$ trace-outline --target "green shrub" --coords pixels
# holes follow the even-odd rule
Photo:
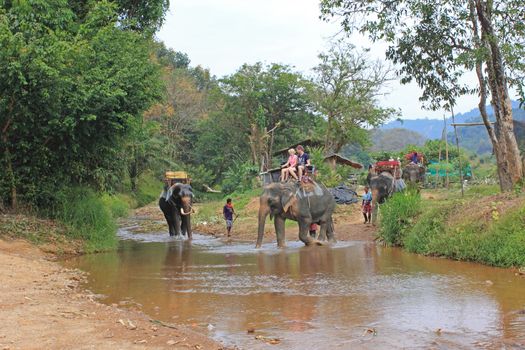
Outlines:
[[[386,244],[394,246],[402,245],[403,241],[403,236],[414,221],[414,219],[420,211],[420,206],[421,200],[419,194],[415,191],[410,191],[406,191],[396,193],[383,204],[380,209],[381,213],[379,236]]]
[[[241,192],[248,191],[256,186],[258,170],[257,166],[254,165],[249,162],[242,163],[234,160],[228,170],[224,174],[224,178],[222,184],[222,189],[224,193]]]
[[[92,191],[88,189],[78,188],[69,191],[66,195],[59,212],[57,214],[58,218],[68,227],[68,233],[75,238],[82,238],[85,242],[85,248],[87,252],[103,251],[115,248],[117,242],[116,233],[117,226],[111,212],[101,199]]]
[[[115,195],[103,194],[101,199],[104,204],[110,211],[113,217],[114,218],[118,218],[127,217],[130,208],[129,199],[123,195],[119,194]]]
[[[136,193],[134,195],[136,202],[137,206],[140,207],[148,204],[159,198],[163,185],[161,181],[151,173],[148,172],[140,176],[139,180]]]

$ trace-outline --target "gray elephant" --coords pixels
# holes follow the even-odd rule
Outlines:
[[[426,170],[424,166],[417,164],[411,163],[407,165],[406,165],[403,170],[403,178],[407,183],[416,184],[424,184],[425,182],[426,174]]]
[[[190,240],[192,239],[191,220],[193,194],[191,185],[187,184],[177,183],[171,185],[167,183],[164,188],[159,199],[159,206],[163,213],[168,224],[170,236],[174,236],[187,235]]]
[[[377,220],[377,216],[379,205],[384,203],[386,199],[392,195],[395,192],[403,191],[405,187],[404,182],[401,175],[398,180],[394,177],[390,171],[383,171],[377,175],[370,174],[368,178],[369,185],[372,195],[372,222],[375,226]]]
[[[312,223],[318,223],[320,226],[320,233],[319,237],[322,241],[327,238],[331,242],[335,241],[332,218],[332,215],[335,208],[335,202],[331,194],[324,185],[315,183],[304,184],[300,185],[296,183],[289,182],[287,183],[273,183],[264,187],[264,191],[260,197],[260,204],[258,218],[258,234],[256,248],[260,247],[262,243],[266,218],[269,214],[274,219],[274,223],[277,239],[277,243],[279,247],[284,247],[285,243],[285,222],[287,218],[298,222],[299,230],[299,239],[306,245],[311,245],[320,242],[309,235],[309,228]]]

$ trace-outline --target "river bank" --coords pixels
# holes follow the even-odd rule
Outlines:
[[[86,276],[78,270],[66,269],[56,262],[52,261],[56,256],[47,254],[27,242],[18,240],[10,241],[0,240],[0,278],[2,282],[0,289],[0,316],[3,326],[0,332],[0,349],[68,348],[91,349],[123,349],[223,349],[222,345],[186,328],[167,324],[153,320],[139,312],[120,308],[115,305],[105,305],[97,301],[100,297],[82,289],[82,284]]]
[[[424,191],[421,195],[411,192],[396,194],[383,206],[379,234],[382,240],[389,245],[402,247],[412,253],[449,258],[454,260],[469,261],[500,267],[514,267],[523,268],[525,264],[525,194],[519,191],[508,193],[500,193],[496,187],[481,186],[469,188],[462,197],[458,189],[430,191]]]

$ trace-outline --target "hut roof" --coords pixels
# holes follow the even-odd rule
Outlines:
[[[335,153],[333,153],[324,157],[325,160],[329,160],[334,161],[334,159],[337,164],[341,164],[350,166],[356,169],[360,169],[363,168],[363,165],[357,162],[355,162]]]

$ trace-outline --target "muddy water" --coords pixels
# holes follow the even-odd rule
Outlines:
[[[90,273],[88,289],[106,296],[102,301],[138,308],[155,319],[173,323],[190,324],[196,329],[228,344],[235,344],[244,349],[349,349],[434,348],[438,349],[479,348],[521,348],[525,343],[525,278],[517,276],[511,271],[439,259],[427,258],[373,245],[355,242],[338,243],[335,247],[304,247],[299,243],[288,242],[288,249],[278,250],[273,243],[256,252],[252,244],[226,244],[216,239],[197,235],[193,243],[172,240],[164,235],[130,235],[121,230],[121,245],[117,252],[80,257],[66,263]],[[269,338],[280,338],[280,345],[270,345],[264,341]],[[254,329],[256,333],[248,334],[247,329]]]

